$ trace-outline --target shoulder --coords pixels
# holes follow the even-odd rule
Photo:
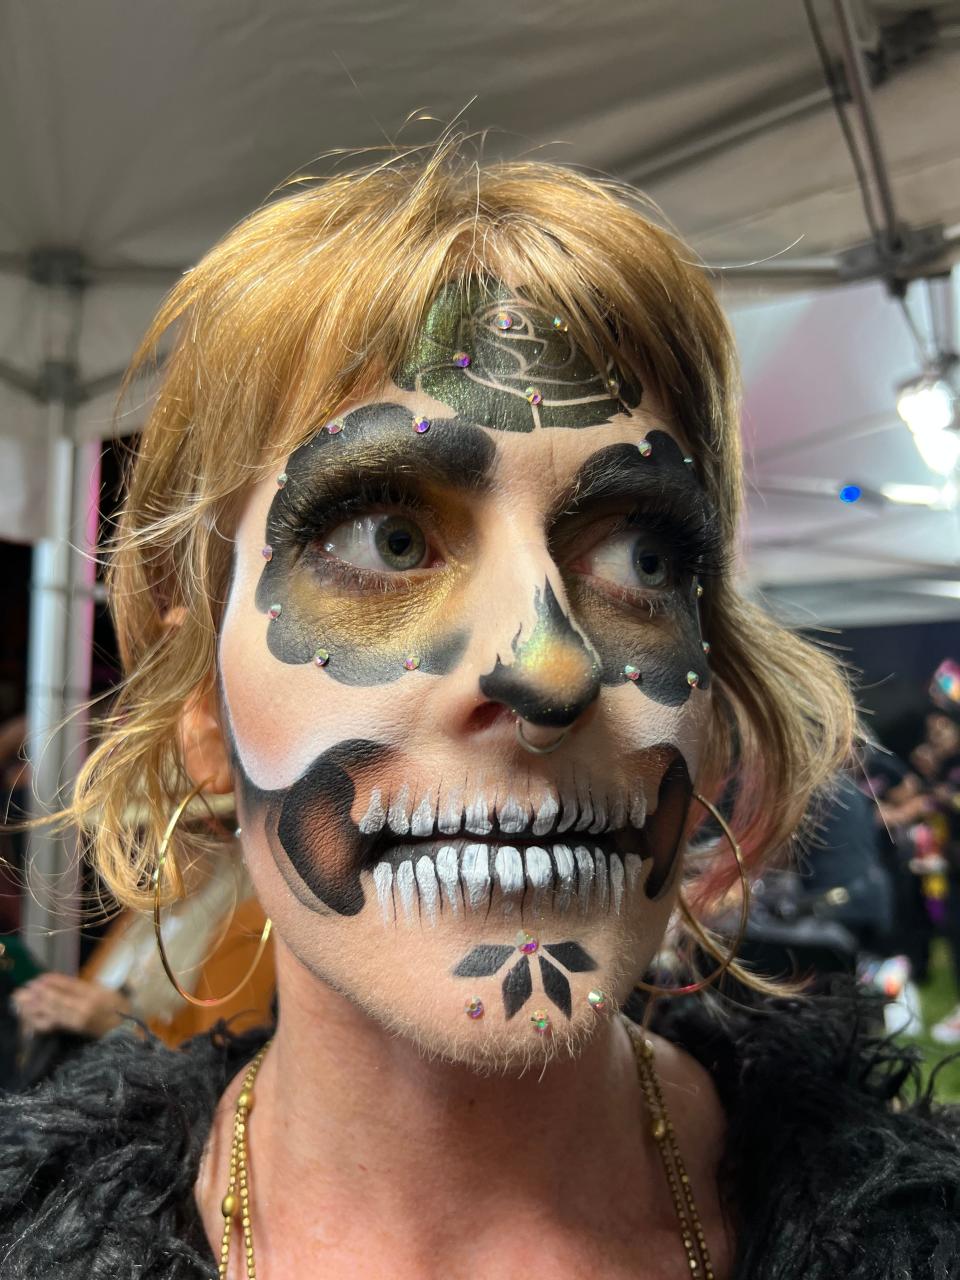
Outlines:
[[[752,1009],[668,1008],[656,1024],[656,1030],[696,1058],[711,1076],[728,1116],[722,1179],[738,1234],[738,1280],[759,1277],[868,1280],[947,1280],[955,1275],[960,1250],[960,1108],[937,1105],[921,1084],[916,1051],[875,1035],[876,1003],[852,990],[832,997],[764,1001]]]
[[[235,1037],[219,1027],[174,1051],[153,1038],[118,1032],[90,1045],[47,1082],[26,1093],[0,1095],[0,1252],[5,1280],[37,1280],[56,1275],[59,1280],[124,1280],[128,1277],[185,1280],[212,1275],[201,1238],[190,1239],[192,1191],[215,1105],[228,1079],[263,1041],[263,1034]]]

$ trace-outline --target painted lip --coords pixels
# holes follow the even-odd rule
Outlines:
[[[435,917],[441,912],[489,910],[498,896],[505,911],[531,908],[535,915],[548,906],[557,912],[620,909],[624,900],[640,888],[653,899],[668,878],[677,854],[691,789],[688,772],[678,751],[668,759],[658,789],[657,804],[642,828],[624,827],[604,834],[570,833],[546,838],[507,832],[439,834],[403,838],[384,830],[366,860],[385,920]]]

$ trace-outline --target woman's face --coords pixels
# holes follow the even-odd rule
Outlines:
[[[709,674],[699,617],[698,574],[709,569],[712,555],[710,507],[684,446],[648,394],[596,373],[569,339],[565,325],[504,290],[490,303],[450,292],[438,297],[411,362],[373,396],[345,411],[287,459],[281,474],[254,487],[237,528],[234,571],[220,642],[221,689],[245,851],[259,896],[286,945],[302,964],[380,1021],[438,1052],[469,1060],[521,1061],[553,1041],[582,1036],[624,998],[658,947],[675,897],[681,839],[709,713]],[[528,742],[560,747],[535,755],[517,737],[518,722]]]

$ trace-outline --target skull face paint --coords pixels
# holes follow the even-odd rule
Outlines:
[[[595,1026],[588,989],[603,988],[616,1003],[658,946],[672,904],[681,842],[710,702],[708,670],[701,645],[696,578],[710,571],[715,547],[709,505],[682,447],[650,395],[639,410],[594,373],[549,317],[537,315],[517,295],[498,294],[451,325],[446,297],[408,366],[282,463],[283,486],[272,476],[252,489],[236,533],[235,569],[220,639],[222,709],[230,737],[244,845],[254,883],[281,939],[303,965],[378,1017],[456,1055],[464,1023],[498,1055],[527,1042],[526,1018],[507,1016],[506,973],[470,976],[471,991],[454,972],[478,948],[512,947],[518,928],[538,937],[542,955],[511,973],[509,1008],[550,1006],[554,1029]],[[570,730],[557,753],[530,756],[514,734],[517,719]],[[465,998],[480,999],[483,1019],[465,1020]],[[472,346],[471,364],[456,364],[460,350]],[[538,404],[523,395],[536,377]],[[685,677],[695,667],[703,676],[696,688]]]

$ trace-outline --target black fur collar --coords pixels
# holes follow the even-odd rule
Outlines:
[[[769,1001],[756,1010],[724,1014],[689,1001],[662,1008],[655,1028],[697,1057],[712,1074],[731,1124],[722,1184],[738,1229],[734,1280],[956,1280],[960,1275],[960,1108],[938,1108],[916,1088],[917,1067],[909,1055],[864,1035],[865,1001],[850,997],[830,1001]],[[229,1080],[263,1043],[264,1033],[235,1037],[221,1028],[174,1053],[155,1042],[116,1035],[90,1047],[33,1093],[0,1098],[0,1277],[10,1280],[213,1280],[217,1271],[193,1201],[193,1186],[217,1099]]]

